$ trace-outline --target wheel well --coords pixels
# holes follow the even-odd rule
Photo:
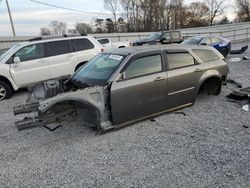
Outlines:
[[[202,84],[199,89],[198,93],[200,93],[207,89],[209,89],[205,87],[209,87],[214,86],[221,83],[221,79],[217,76],[212,76],[214,77],[207,78]]]
[[[5,77],[0,75],[0,80],[6,82],[12,89],[13,90],[14,90],[12,85],[10,81]]]
[[[100,115],[98,110],[93,106],[89,104],[85,103],[75,100],[68,100],[64,101],[61,101],[52,105],[46,112],[44,116],[43,117],[45,121],[51,123],[59,121],[59,122],[71,120],[71,121],[75,120],[79,123],[84,124],[88,127],[96,128],[98,129],[100,125],[99,118]],[[53,114],[53,118],[52,119],[49,115],[47,118],[46,114]]]
[[[82,62],[77,65],[75,69],[75,72],[83,65],[88,62],[86,61],[84,62]]]

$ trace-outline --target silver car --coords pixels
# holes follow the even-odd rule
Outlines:
[[[36,117],[32,116],[16,122],[16,126],[20,130],[57,122],[68,121],[75,121],[79,124],[96,128],[101,131],[111,130],[148,118],[160,115],[160,114],[177,110],[194,104],[197,94],[202,91],[206,91],[208,94],[217,95],[220,93],[222,84],[225,84],[229,70],[223,56],[216,50],[210,47],[173,45],[174,46],[149,46],[119,49],[99,54],[91,60],[64,83],[57,80],[51,80],[43,83],[32,88],[32,93],[29,98],[25,103],[14,108],[14,114],[31,113],[39,114]]]

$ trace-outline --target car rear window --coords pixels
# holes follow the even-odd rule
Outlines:
[[[200,49],[193,49],[195,50],[191,50],[204,62],[219,60],[220,59],[218,55],[214,52],[212,50]]]
[[[185,67],[190,66],[195,64],[195,61],[193,57],[188,53],[174,53],[170,54],[167,54],[167,57],[169,70]]]
[[[94,46],[88,39],[84,38],[82,39],[73,39],[72,38],[71,43],[73,47],[76,51],[81,51],[91,49],[95,48],[94,47]]]
[[[64,40],[66,41],[57,41],[45,43],[46,55],[47,56],[53,56],[65,54],[73,52],[73,49],[71,48],[68,40]]]

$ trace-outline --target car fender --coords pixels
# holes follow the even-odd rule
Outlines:
[[[200,88],[206,80],[213,77],[217,77],[217,78],[221,79],[221,75],[219,71],[215,70],[207,70],[201,77],[198,83],[197,92],[198,92]]]
[[[99,128],[103,129],[103,130],[111,126],[111,123],[109,118],[108,111],[106,108],[106,102],[105,90],[104,88],[99,86],[94,86],[96,87],[85,88],[85,89],[59,94],[53,97],[44,100],[39,102],[38,110],[39,114],[44,114],[55,105],[62,102],[71,101],[77,102],[83,104],[83,105],[96,110],[98,113]]]
[[[10,82],[12,87],[15,91],[19,89],[19,87],[17,86],[10,73],[10,65],[6,64],[2,64],[5,66],[1,66],[0,77],[2,77],[6,79]]]

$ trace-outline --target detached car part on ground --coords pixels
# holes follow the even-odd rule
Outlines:
[[[226,80],[229,70],[222,55],[217,51],[210,47],[184,46],[175,45],[171,46],[166,46],[162,45],[160,46],[125,48],[119,49],[104,53],[99,54],[78,71],[65,82],[61,82],[57,80],[48,81],[36,86],[31,89],[31,94],[25,103],[14,108],[14,115],[26,113],[30,113],[30,116],[16,122],[18,130],[41,126],[52,123],[60,123],[64,121],[71,121],[75,120],[80,124],[95,128],[101,131],[112,130],[132,123],[141,120],[159,115],[163,113],[174,111],[194,104],[197,94],[201,91],[207,91],[208,94],[218,95],[221,90],[221,86]]]

